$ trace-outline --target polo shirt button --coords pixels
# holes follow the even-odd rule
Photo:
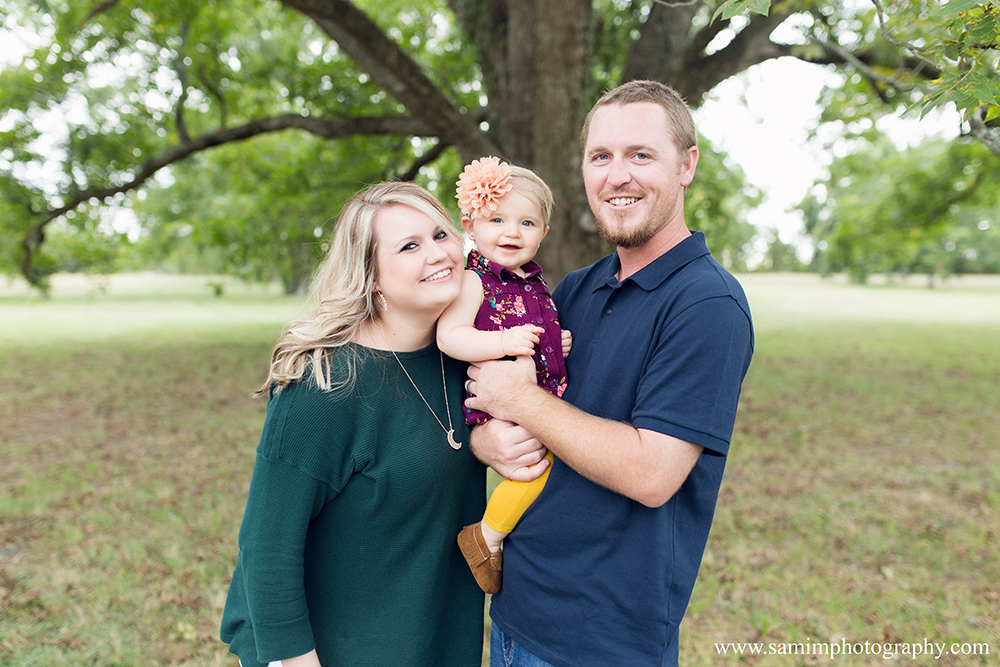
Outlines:
[[[532,286],[530,285],[525,285],[524,288],[524,290],[529,292],[532,291]]]
[[[613,314],[611,313],[613,312],[612,308],[609,308],[605,311],[607,315]]]
[[[535,323],[540,325],[543,324],[544,321],[542,317],[536,317],[535,319]]]
[[[553,352],[553,348],[551,346],[547,346],[545,349],[545,351],[549,353]]]

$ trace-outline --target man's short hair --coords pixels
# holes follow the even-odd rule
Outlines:
[[[605,106],[650,102],[658,104],[665,110],[673,141],[680,154],[697,145],[697,134],[689,108],[680,94],[673,89],[656,81],[644,80],[634,80],[619,86],[605,93],[588,113],[581,134],[581,149],[585,150],[592,118],[598,109]]]

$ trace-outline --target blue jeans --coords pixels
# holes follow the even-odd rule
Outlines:
[[[550,664],[531,653],[507,635],[494,623],[491,630],[490,643],[490,667],[554,667]]]

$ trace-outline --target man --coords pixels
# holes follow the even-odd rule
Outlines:
[[[545,488],[505,543],[502,590],[492,598],[491,662],[495,665],[615,666],[678,665],[678,628],[689,600],[708,537],[734,423],[741,384],[752,357],[753,335],[748,303],[737,281],[712,258],[702,233],[688,231],[684,216],[684,189],[694,178],[698,157],[694,124],[685,103],[673,90],[654,82],[636,80],[608,92],[592,109],[583,128],[583,173],[589,201],[602,235],[618,252],[567,276],[553,293],[563,327],[573,332],[575,346],[567,359],[569,387],[561,400],[536,387],[531,364],[492,361],[470,369],[472,398],[466,404],[499,418],[475,430],[472,444],[479,457],[510,475],[515,456],[523,464],[538,460],[527,444],[510,445],[531,433],[557,456]]]

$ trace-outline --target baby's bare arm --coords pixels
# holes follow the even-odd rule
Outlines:
[[[483,300],[482,281],[477,273],[465,270],[460,295],[445,311],[438,320],[437,331],[438,347],[452,358],[473,362],[502,358],[507,355],[516,356],[533,354],[534,347],[539,341],[538,335],[545,330],[533,325],[524,325],[501,331],[481,331],[474,328],[475,319]]]

